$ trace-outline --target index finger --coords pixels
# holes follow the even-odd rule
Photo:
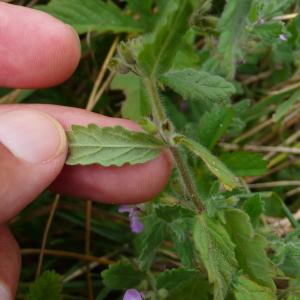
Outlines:
[[[0,2],[0,86],[4,87],[23,88],[41,88],[56,85],[64,81],[73,73],[77,66],[80,58],[80,43],[77,33],[68,25],[43,12],[20,6]]]

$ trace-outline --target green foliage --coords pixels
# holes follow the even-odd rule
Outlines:
[[[158,218],[164,221],[166,228],[169,232],[172,240],[174,244],[174,250],[179,256],[181,261],[185,266],[192,267],[194,262],[194,254],[192,241],[189,235],[185,234],[190,231],[193,225],[193,218],[196,214],[191,210],[178,205],[161,205],[155,208],[155,212]]]
[[[42,10],[49,13],[74,27],[78,33],[84,33],[92,31],[96,31],[100,33],[104,33],[110,31],[115,33],[124,32],[137,32],[144,31],[140,24],[132,19],[131,17],[127,16],[115,5],[110,1],[106,3],[102,1],[94,0],[85,0],[84,3],[80,0],[52,0],[46,5],[41,5],[37,7]]]
[[[143,233],[139,234],[136,240],[136,243],[139,255],[139,258],[143,267],[147,269],[150,267],[156,253],[156,251],[166,237],[167,225],[159,219],[157,217],[155,214],[151,213],[143,218],[144,228]]]
[[[196,101],[201,101],[205,102],[209,104],[214,103],[221,103],[228,102],[229,97],[235,92],[235,88],[232,84],[221,77],[212,75],[208,73],[203,71],[199,71],[192,69],[185,69],[177,71],[171,71],[165,74],[161,78],[162,82],[171,88],[186,99]]]
[[[25,300],[62,300],[62,290],[63,288],[61,276],[59,275],[53,271],[47,271],[40,276],[36,281],[29,286],[29,290],[25,297]]]
[[[264,174],[268,171],[267,167],[268,163],[267,161],[263,159],[263,156],[257,153],[248,152],[242,151],[238,151],[236,152],[228,153],[224,153],[221,157],[221,159],[236,176],[259,176]]]
[[[105,166],[111,166],[113,165],[120,166],[126,163],[131,164],[143,163],[157,157],[163,147],[163,143],[153,136],[140,132],[135,132],[127,130],[119,126],[113,127],[99,127],[93,124],[86,127],[75,125],[72,126],[72,131],[68,132],[70,154],[66,164],[73,165],[79,164],[83,165],[87,165],[96,163]]]
[[[253,226],[255,227],[259,223],[259,219],[262,214],[263,213],[265,208],[265,204],[260,194],[256,194],[246,200],[243,206],[243,208],[250,218]]]
[[[133,288],[139,285],[146,276],[144,272],[138,270],[138,269],[128,262],[121,262],[123,261],[110,265],[108,269],[104,270],[101,274],[104,284],[108,287],[112,289],[120,289]]]
[[[211,150],[217,143],[226,132],[233,120],[235,113],[234,109],[232,107],[221,105],[214,105],[211,111],[205,113],[200,121],[198,132],[199,132],[199,139],[202,145],[206,147]]]
[[[157,278],[157,287],[166,289],[168,292],[168,299],[172,300],[191,299],[200,299],[206,300],[210,299],[209,296],[209,287],[207,282],[203,276],[200,272],[194,269],[179,268],[175,269],[168,270],[160,274]]]
[[[297,278],[300,277],[300,232],[299,230],[287,235],[284,239],[280,240],[281,239],[275,239],[272,243],[272,248],[275,253],[273,259],[276,264],[284,273],[284,274],[293,278]]]
[[[221,31],[220,40],[217,51],[219,56],[218,61],[220,72],[222,74],[229,78],[234,78],[236,70],[236,66],[237,60],[241,58],[241,54],[240,45],[241,41],[245,38],[245,27],[247,23],[247,17],[249,13],[251,6],[252,0],[246,0],[242,1],[236,0],[227,1],[224,11],[219,21],[218,26],[219,30]]]
[[[168,3],[153,33],[140,39],[138,42],[136,53],[138,63],[144,74],[148,76],[165,73],[172,65],[174,55],[175,55],[179,47],[183,35],[188,29],[188,19],[192,12],[192,6],[189,0],[175,0]]]
[[[209,282],[214,285],[214,300],[223,300],[227,295],[231,287],[233,281],[237,273],[238,263],[235,257],[234,250],[235,246],[232,242],[228,234],[221,223],[216,219],[210,219],[207,215],[203,214],[196,218],[193,234],[196,249],[198,250],[202,262],[207,270],[209,278]]]
[[[235,285],[233,290],[234,294],[236,300],[254,300],[258,299],[265,300],[275,300],[277,299],[270,289],[267,288],[259,285],[256,283],[250,280],[246,277],[244,276],[240,276],[236,285]]]
[[[283,31],[283,23],[281,22],[268,22],[270,23],[260,24],[256,25],[253,29],[253,34],[258,37],[265,43],[271,44],[276,42],[278,39],[278,38]]]
[[[240,266],[245,274],[252,280],[263,286],[267,287],[274,291],[275,287],[273,280],[273,269],[265,251],[267,244],[264,237],[255,233],[250,222],[250,220],[246,213],[237,209],[231,209],[225,212],[226,223],[225,227],[229,234],[233,243],[235,244],[235,254]]]
[[[126,101],[123,103],[121,112],[123,117],[126,118],[137,121],[141,119],[142,117],[146,117],[150,115],[150,108],[144,88],[142,81],[139,77],[133,74],[128,74],[124,75],[119,73],[113,80],[111,84],[111,90],[123,90],[126,96]]]
[[[231,189],[241,186],[239,179],[229,170],[227,166],[202,145],[191,140],[183,137],[178,136],[178,143],[183,145],[196,155],[200,157],[204,162],[209,169],[215,176],[219,178],[226,188]]]

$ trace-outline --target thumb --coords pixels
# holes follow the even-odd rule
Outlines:
[[[34,110],[22,109],[1,113],[0,116],[0,217],[0,223],[3,223],[12,217],[28,204],[52,182],[60,172],[64,164],[67,151],[67,144],[64,130],[56,120],[46,114]]]

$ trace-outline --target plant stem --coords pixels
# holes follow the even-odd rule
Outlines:
[[[168,133],[161,127],[165,123],[171,124],[171,127],[173,127],[171,122],[168,118],[165,112],[159,96],[157,84],[155,78],[148,78],[144,78],[144,83],[151,102],[152,109],[154,120],[160,130],[160,133],[163,139],[168,145],[171,152],[177,168],[179,172],[181,178],[181,182],[183,186],[183,189],[188,198],[192,200],[199,212],[201,212],[204,210],[204,206],[198,194],[198,192],[191,174],[187,163],[179,148],[172,145],[170,141],[170,137]],[[174,134],[174,132],[171,133]]]

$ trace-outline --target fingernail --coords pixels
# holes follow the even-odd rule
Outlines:
[[[10,294],[8,290],[4,284],[0,283],[0,299],[3,300],[12,300],[11,294]]]
[[[17,157],[31,163],[39,163],[51,160],[64,152],[66,148],[66,138],[64,130],[58,122],[48,115],[38,111],[30,110],[16,110],[0,114],[0,142]]]

